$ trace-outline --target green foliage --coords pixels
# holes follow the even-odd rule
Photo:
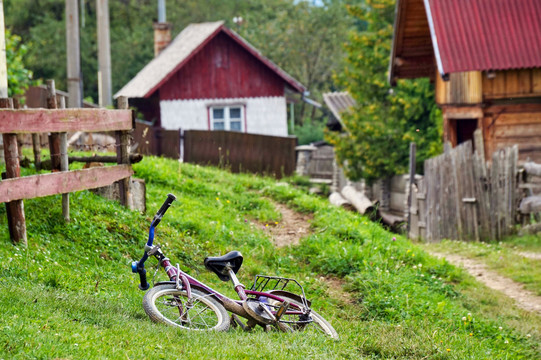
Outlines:
[[[352,19],[345,16],[346,11],[342,0],[325,1],[323,6],[313,6],[309,2],[289,0],[186,0],[179,6],[173,2],[167,2],[167,21],[173,25],[172,36],[176,35],[190,23],[225,20],[227,26],[241,34],[265,55],[309,88],[316,96],[332,87],[331,73],[339,68],[344,54],[342,45],[347,39],[347,31],[352,24]],[[26,61],[38,79],[55,79],[58,89],[66,89],[66,75],[65,2],[61,0],[13,0],[5,2],[6,25],[23,38],[23,42],[33,44],[29,49]],[[152,24],[156,20],[157,10],[156,0],[124,0],[120,1],[109,1],[112,79],[114,93],[123,86],[153,58],[153,35]],[[84,96],[96,100],[98,95],[97,66],[96,2],[85,0],[80,11],[80,49]],[[233,22],[233,17],[242,17],[243,21],[237,24]]]
[[[8,29],[5,33],[6,43],[6,54],[8,83],[8,96],[13,97],[19,95],[23,95],[28,87],[33,83],[32,79],[33,75],[32,71],[28,70],[24,62],[24,58],[28,51],[28,47],[21,42],[21,37],[11,33]]]
[[[3,315],[0,319],[0,358],[75,358],[79,359],[130,358],[236,359],[253,358],[274,359],[278,350],[283,359],[316,358],[333,359],[532,359],[541,357],[541,316],[519,312],[511,302],[481,286],[459,269],[426,254],[417,246],[359,215],[333,207],[326,201],[291,186],[248,174],[235,175],[215,168],[203,167],[155,157],[146,157],[134,167],[136,175],[146,180],[148,214],[140,214],[84,191],[70,195],[72,222],[64,223],[61,211],[61,196],[25,200],[29,248],[11,245],[6,231],[0,232],[0,305]],[[230,285],[222,282],[202,266],[204,257],[236,249],[244,253],[244,263],[238,274],[240,281],[249,286],[255,274],[266,273],[296,278],[301,282],[315,309],[334,325],[340,336],[340,341],[297,333],[266,333],[260,328],[246,334],[237,328],[225,333],[186,332],[151,323],[141,307],[142,292],[137,289],[138,277],[130,272],[131,260],[141,257],[148,224],[168,192],[176,193],[178,199],[169,210],[156,231],[156,239],[174,264],[225,294],[235,296]],[[279,227],[282,220],[271,201],[281,202],[296,210],[313,216],[310,233],[305,235],[297,246],[275,249],[263,223]],[[0,210],[0,228],[7,229],[4,206]],[[147,263],[151,279],[154,263]],[[156,280],[164,280],[161,272]]]
[[[325,123],[322,121],[306,119],[302,125],[295,125],[294,135],[297,136],[299,145],[303,145],[308,144],[322,140],[324,137]]]
[[[343,115],[343,121],[347,134],[343,135],[329,133],[327,139],[334,144],[338,159],[344,166],[347,176],[353,179],[364,178],[370,182],[379,178],[407,172],[410,141],[417,144],[417,163],[421,164],[425,159],[440,153],[441,133],[440,114],[435,104],[433,88],[428,79],[399,81],[396,87],[391,88],[387,80],[393,25],[395,0],[367,0],[364,7],[349,7],[351,14],[361,23],[366,25],[366,29],[351,34],[349,43],[346,47],[348,64],[343,73],[337,76],[338,83],[349,91],[358,103],[352,113]]]

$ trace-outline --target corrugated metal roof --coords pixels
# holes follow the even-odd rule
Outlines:
[[[324,93],[323,98],[325,103],[337,120],[341,122],[341,115],[344,111],[348,111],[357,104],[356,102],[348,92],[335,92],[331,93]]]
[[[541,67],[541,0],[424,0],[434,47],[438,69],[442,75],[457,72],[468,71],[497,70]]]
[[[249,52],[263,62],[294,89],[297,91],[302,92],[306,90],[304,86],[276,65],[266,58],[256,49],[250,44],[236,33],[225,27],[223,21],[213,22],[195,24],[191,24],[187,27],[155,58],[151,61],[129,82],[120,90],[113,97],[124,96],[131,98],[143,98],[149,96],[164,82],[178,70],[196,53],[216,35],[221,31],[223,31],[245,48]]]

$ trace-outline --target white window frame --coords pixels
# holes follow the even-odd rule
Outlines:
[[[228,104],[226,105],[213,105],[209,106],[209,111],[208,109],[209,117],[209,126],[210,130],[216,130],[214,124],[215,124],[214,113],[214,109],[224,109],[224,118],[218,120],[223,120],[224,124],[224,129],[218,129],[220,130],[231,131],[246,132],[245,115],[245,104]],[[233,108],[240,108],[240,118],[241,130],[231,130],[231,126],[230,109]]]

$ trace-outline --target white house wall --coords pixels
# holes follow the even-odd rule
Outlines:
[[[209,120],[208,107],[213,106],[244,105],[246,113],[246,132],[256,134],[279,136],[288,136],[287,121],[287,113],[285,97],[260,97],[256,98],[220,99],[176,100],[160,101],[161,121],[162,127],[167,130],[209,130]]]

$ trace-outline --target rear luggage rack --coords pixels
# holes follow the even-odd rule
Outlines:
[[[256,275],[251,289],[249,289],[253,291],[266,292],[273,290],[277,290],[286,291],[286,287],[295,288],[295,291],[289,291],[293,293],[297,293],[300,288],[300,296],[303,304],[309,309],[304,290],[302,286],[299,282],[294,279],[274,276],[260,275]]]

